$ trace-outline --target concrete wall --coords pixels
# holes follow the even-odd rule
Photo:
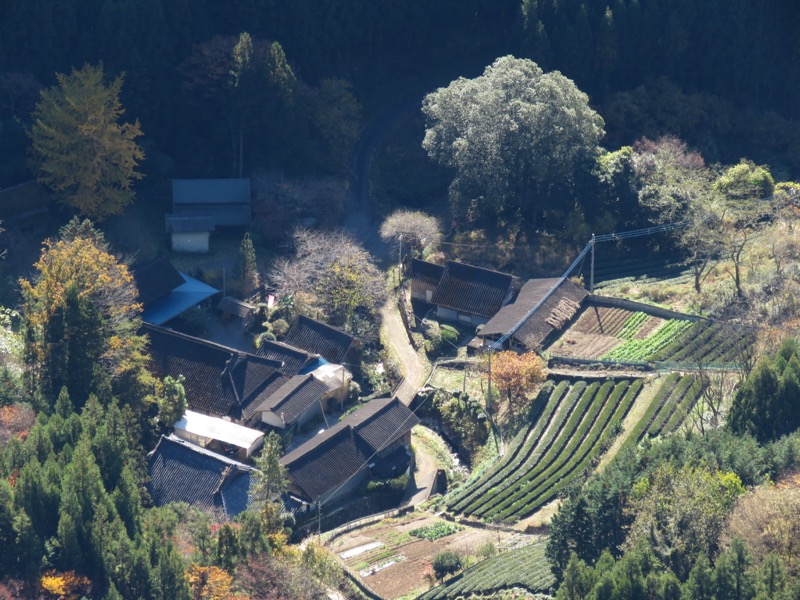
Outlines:
[[[436,313],[439,318],[457,323],[476,326],[487,323],[489,319],[484,317],[462,313],[456,311],[448,308],[437,306]]]
[[[589,303],[600,306],[615,307],[633,311],[640,311],[658,317],[666,319],[683,319],[693,321],[703,320],[702,317],[677,312],[651,305],[623,299],[595,295],[591,295],[586,298]]]
[[[196,253],[209,253],[209,242],[210,232],[198,232],[196,233],[172,233],[172,250],[177,252]]]
[[[431,286],[417,281],[411,281],[410,292],[412,298],[418,300],[428,303],[430,303],[433,294],[436,288],[435,286]]]

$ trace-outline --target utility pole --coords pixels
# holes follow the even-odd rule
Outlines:
[[[589,292],[593,294],[594,280],[595,256],[596,235],[593,232],[591,240],[591,260],[590,277],[590,281]]]
[[[402,282],[402,234],[400,234],[398,238],[399,245],[398,246],[398,287]]]

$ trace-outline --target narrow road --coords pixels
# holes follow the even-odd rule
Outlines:
[[[381,338],[393,354],[404,377],[404,380],[396,392],[396,396],[406,405],[410,404],[419,388],[423,385],[429,373],[429,367],[410,343],[406,330],[394,298],[390,297],[381,310]]]
[[[419,436],[412,432],[412,442],[414,445],[415,467],[413,474],[413,480],[410,484],[400,505],[400,508],[410,506],[415,507],[429,499],[434,485],[439,468],[438,461],[427,445],[420,440]]]
[[[401,120],[420,108],[421,98],[401,102],[389,107],[365,128],[356,144],[351,158],[348,203],[348,213],[342,223],[343,228],[353,235],[378,261],[385,261],[389,258],[390,248],[380,237],[378,232],[379,226],[373,219],[370,191],[370,174],[373,161],[383,139]],[[381,310],[381,338],[395,357],[405,379],[396,392],[397,397],[408,406],[427,377],[429,368],[411,345],[394,298],[390,298]]]

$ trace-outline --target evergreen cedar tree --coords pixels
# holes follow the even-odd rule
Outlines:
[[[74,207],[83,215],[100,220],[119,213],[134,200],[133,181],[144,176],[135,169],[144,157],[144,152],[135,140],[143,134],[138,123],[119,123],[124,111],[119,98],[123,81],[121,75],[106,86],[103,67],[86,64],[80,69],[73,69],[70,75],[56,74],[58,84],[41,92],[41,98],[33,114],[33,124],[30,130],[31,146],[31,166],[39,181],[53,190],[64,204]]]

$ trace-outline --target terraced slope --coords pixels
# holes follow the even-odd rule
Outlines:
[[[555,579],[545,555],[546,541],[507,552],[480,562],[444,584],[434,588],[418,597],[418,600],[466,600],[477,597],[483,597],[502,590],[514,588],[521,588],[535,594],[552,594],[552,589],[555,584]]]
[[[512,442],[505,456],[490,469],[466,485],[448,500],[449,511],[495,521],[512,522],[529,515],[557,496],[576,475],[594,462],[610,443],[643,385],[642,380],[617,382],[609,380],[603,383],[578,380],[548,386],[549,394],[540,416]]]

